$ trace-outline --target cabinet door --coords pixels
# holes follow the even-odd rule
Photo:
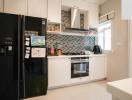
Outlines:
[[[90,60],[91,58],[90,63],[90,67],[92,67],[92,77],[94,80],[99,79],[105,78],[106,76],[106,60],[105,56],[99,56],[95,57],[91,57]]]
[[[3,12],[3,0],[0,0],[0,12]]]
[[[48,18],[49,22],[61,23],[61,0],[48,0]]]
[[[131,12],[132,4],[132,0],[121,0],[121,11],[122,19],[125,20],[132,20],[132,10]]]
[[[27,0],[4,0],[4,12],[9,13],[18,14],[27,15]]]
[[[60,86],[68,84],[68,83],[70,80],[70,74],[71,76],[70,71],[70,59],[66,58],[56,58],[54,59],[49,59],[48,64],[48,77],[49,79],[48,80],[49,88],[53,87]]]
[[[37,17],[47,18],[47,0],[28,0],[28,16],[32,16]]]

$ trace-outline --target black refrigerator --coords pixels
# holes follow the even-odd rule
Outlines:
[[[47,94],[48,78],[47,58],[46,45],[46,27],[47,21],[46,19],[33,17],[27,16],[17,15],[4,13],[0,13],[0,68],[0,100],[18,100],[31,97],[43,95]]]

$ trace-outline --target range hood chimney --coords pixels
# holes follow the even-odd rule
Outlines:
[[[75,6],[71,8],[71,28],[80,28],[80,15],[78,7],[75,7]]]
[[[88,15],[88,10],[79,9],[79,8],[75,6],[73,7],[62,6],[62,28],[63,26],[62,30],[66,32],[80,32],[78,33],[86,31],[84,32],[86,33],[91,32],[91,30],[93,31],[97,31],[97,29],[95,28],[90,28],[88,22],[89,21],[88,18],[89,20]]]
[[[77,7],[75,6],[71,8],[71,26],[68,28],[65,29],[70,30],[84,31],[88,31],[88,12],[80,9]],[[82,17],[81,15],[83,15],[83,19]],[[83,20],[83,23],[82,21]]]

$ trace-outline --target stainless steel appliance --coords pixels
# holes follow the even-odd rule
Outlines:
[[[75,78],[89,76],[89,57],[72,57],[71,60],[71,78]]]

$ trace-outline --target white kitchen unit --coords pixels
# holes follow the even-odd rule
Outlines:
[[[17,14],[27,15],[27,0],[4,0],[4,12],[8,13]],[[35,9],[36,9],[36,8],[35,7]]]
[[[71,85],[80,84],[92,81],[102,80],[102,79],[106,78],[106,55],[104,54],[100,54],[98,55],[81,55],[75,56],[77,55],[67,56],[49,56],[48,59],[48,84],[49,84],[48,88],[51,89],[49,88],[54,88],[63,86],[67,86]],[[71,58],[73,58],[74,57],[89,57],[89,75],[84,77],[71,78]]]
[[[100,56],[90,56],[89,60],[90,66],[91,68],[92,66],[91,70],[92,68],[92,79],[96,80],[106,78],[106,56],[104,55]]]
[[[61,23],[61,0],[48,0],[48,21],[50,22],[57,23]]]
[[[50,88],[59,86],[66,85],[70,80],[70,58],[66,58],[68,57],[64,58],[49,58],[48,61],[48,87]]]
[[[28,16],[32,16],[36,17],[47,18],[47,0],[28,0]]]
[[[118,80],[118,81],[109,82],[107,83],[107,87],[108,93],[109,91],[112,95],[112,100],[132,100],[132,87],[131,89],[132,85],[132,78],[127,78],[129,79]]]
[[[3,12],[3,0],[0,0],[0,12]]]

